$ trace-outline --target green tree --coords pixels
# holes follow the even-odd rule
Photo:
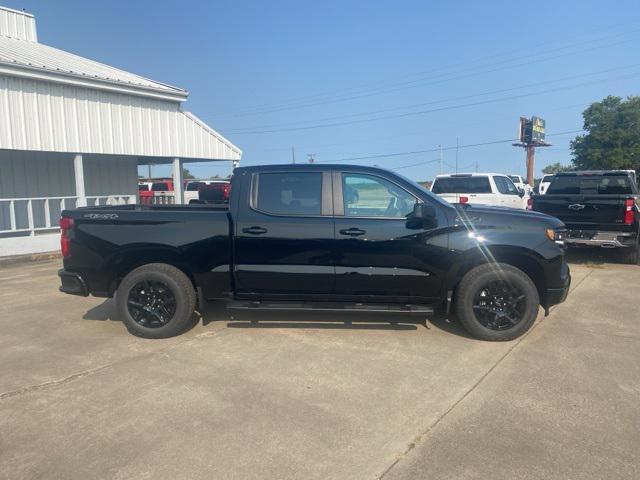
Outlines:
[[[572,170],[572,167],[563,165],[558,162],[551,164],[542,169],[542,173],[545,174],[553,174]]]
[[[183,178],[186,179],[193,179],[195,178],[193,174],[186,168],[183,168]]]
[[[608,96],[599,102],[595,102],[583,112],[584,123],[583,128],[587,133],[576,137],[570,144],[573,156],[573,164],[579,169],[640,169],[640,96],[630,96],[625,100],[620,97]]]

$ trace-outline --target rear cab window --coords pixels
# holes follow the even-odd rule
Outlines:
[[[470,176],[466,177],[436,177],[436,178],[432,187],[432,192],[437,194],[456,193],[492,193],[491,185],[487,176]]]
[[[633,186],[629,177],[625,175],[586,175],[564,176],[560,175],[555,177],[547,190],[547,194],[576,195],[629,195],[634,194]]]
[[[259,211],[276,215],[299,216],[320,216],[322,208],[322,180],[323,176],[321,172],[275,172],[271,173],[259,173],[253,187],[258,190],[252,194],[252,206]]]

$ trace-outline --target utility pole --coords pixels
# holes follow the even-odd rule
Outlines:
[[[438,151],[439,169],[439,173],[442,174],[443,172],[443,153],[442,146],[440,143],[438,146]]]
[[[479,169],[478,165],[478,161],[476,158],[475,163],[475,173],[478,173]]]
[[[308,155],[308,161],[311,165],[312,164],[315,162],[315,153],[311,153],[309,154]]]
[[[148,180],[150,183],[151,179],[151,164],[148,164]]]
[[[460,138],[456,137],[456,146],[455,165],[455,172],[457,175],[458,171],[458,167],[459,153],[459,139]]]
[[[520,117],[519,138],[519,143],[513,143],[513,146],[523,147],[526,153],[527,183],[533,188],[535,181],[534,177],[535,171],[535,151],[536,147],[542,147],[551,146],[551,144],[545,141],[545,122],[542,118],[533,116],[530,120],[525,117]]]

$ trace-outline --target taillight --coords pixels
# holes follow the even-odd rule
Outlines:
[[[464,204],[468,203],[469,199],[467,196],[460,196],[459,198],[459,202],[460,204]]]
[[[533,198],[529,197],[527,201],[527,205],[526,208],[528,210],[533,210]]]
[[[61,229],[61,252],[63,257],[66,258],[70,256],[70,245],[71,241],[69,235],[70,230],[73,228],[74,222],[73,218],[67,217],[61,217],[59,224]]]
[[[225,184],[223,190],[223,195],[225,200],[228,200],[230,196],[231,186],[231,184]]]
[[[634,223],[635,215],[634,209],[635,205],[635,202],[633,198],[627,198],[625,201],[624,224],[628,225],[632,225]]]

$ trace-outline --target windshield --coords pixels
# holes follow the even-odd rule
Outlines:
[[[432,192],[437,194],[450,193],[491,193],[491,187],[488,177],[484,176],[475,176],[473,177],[440,177],[436,178],[432,187]]]
[[[426,196],[436,202],[447,207],[451,207],[451,204],[436,195],[424,186],[396,172],[392,172],[393,175],[400,178],[404,181],[410,184],[419,191]]]
[[[547,194],[558,194],[573,195],[577,194],[584,195],[591,195],[598,194],[605,195],[609,194],[614,195],[620,195],[633,194],[632,184],[628,176],[578,175],[576,176],[557,176],[547,190]]]
[[[509,176],[510,179],[515,183],[522,183],[522,181],[520,177],[518,176]]]

